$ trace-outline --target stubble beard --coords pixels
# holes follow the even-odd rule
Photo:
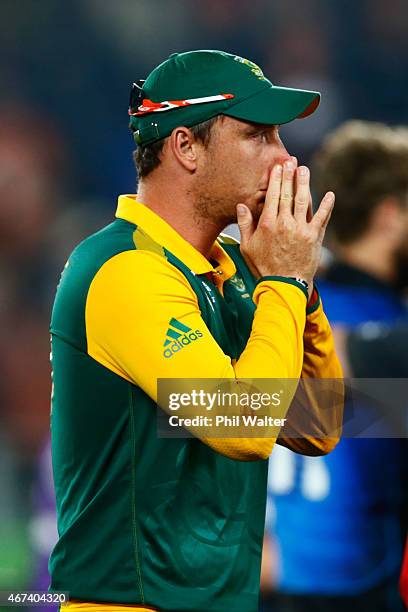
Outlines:
[[[238,203],[244,203],[249,207],[253,216],[255,222],[257,223],[262,212],[265,200],[261,200],[255,194],[247,200],[240,194],[233,192],[234,182],[234,177],[220,176],[220,169],[213,164],[210,157],[209,162],[204,172],[197,179],[189,194],[192,202],[193,216],[194,223],[199,227],[208,227],[209,224],[220,228],[221,231],[230,224],[237,223],[236,207]]]
[[[234,200],[227,185],[222,185],[219,190],[213,182],[210,169],[198,182],[195,187],[190,193],[193,205],[193,221],[199,227],[207,227],[210,225],[219,228],[221,232],[226,226],[236,222],[236,203]]]

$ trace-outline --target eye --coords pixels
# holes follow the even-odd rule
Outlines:
[[[254,137],[255,139],[260,141],[261,142],[268,142],[268,133],[265,131],[259,131],[254,134]]]

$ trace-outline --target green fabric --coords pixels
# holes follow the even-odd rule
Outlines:
[[[138,116],[132,114],[130,118],[130,126],[138,145],[146,145],[169,135],[174,128],[181,125],[189,127],[221,114],[252,122],[266,124],[283,124],[301,116],[307,116],[317,108],[320,98],[319,92],[279,87],[275,86],[264,76],[262,71],[256,64],[242,57],[215,50],[200,50],[170,55],[168,59],[154,69],[144,83],[140,103],[146,98],[158,103],[163,101],[181,100],[225,94],[232,94],[232,98],[223,101],[209,102]]]
[[[317,296],[317,298],[315,302],[310,306],[308,306],[306,310],[306,314],[309,315],[313,314],[319,307],[321,303],[321,299],[319,291],[316,285],[316,283],[314,283],[314,292],[316,292]]]
[[[258,279],[256,284],[269,280],[274,281],[284,282],[285,283],[290,284],[298,288],[302,291],[308,301],[308,292],[305,286],[292,277],[276,276],[265,276]]]
[[[71,598],[88,601],[144,605],[168,611],[255,612],[258,608],[259,579],[266,497],[267,461],[238,462],[218,454],[197,439],[158,439],[156,406],[142,390],[103,367],[87,354],[84,311],[90,283],[103,263],[119,252],[136,248],[132,237],[136,225],[118,220],[77,247],[63,273],[57,293],[51,321],[53,378],[54,385],[51,423],[53,462],[60,538],[51,556],[52,590],[68,591]],[[244,264],[237,245],[224,245],[237,264],[238,274],[224,284],[224,299],[204,275],[196,276],[167,250],[164,255],[186,276],[197,296],[204,320],[222,349],[233,358],[239,357],[249,337],[255,307],[251,298],[255,283]]]

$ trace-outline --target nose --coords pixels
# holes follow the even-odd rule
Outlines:
[[[269,164],[269,172],[271,172],[274,166],[279,164],[282,165],[287,161],[291,159],[291,157],[284,145],[281,142],[277,150],[276,147],[271,156]]]
[[[283,143],[281,142],[280,144],[279,151],[276,158],[276,163],[279,164],[285,164],[283,163],[291,158],[291,157],[289,153]]]

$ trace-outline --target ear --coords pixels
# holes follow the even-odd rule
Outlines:
[[[169,146],[176,160],[187,170],[192,173],[197,169],[198,152],[199,146],[189,128],[181,126],[173,130],[169,138]]]

